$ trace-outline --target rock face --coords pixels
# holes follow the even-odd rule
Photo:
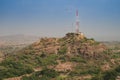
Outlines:
[[[63,63],[59,63],[55,68],[56,71],[72,71],[72,69],[74,65],[70,62],[67,62]]]
[[[3,80],[21,80],[22,76],[18,77],[17,77],[5,79]]]
[[[35,50],[36,53],[43,52],[43,53],[54,54],[60,54],[75,55],[80,55],[84,57],[89,58],[96,57],[94,58],[101,57],[101,54],[99,54],[106,50],[106,46],[101,43],[97,42],[93,39],[87,39],[84,35],[76,33],[69,33],[67,34],[66,35],[66,36],[62,38],[42,38],[38,41],[31,45],[31,49],[32,47],[34,51]]]

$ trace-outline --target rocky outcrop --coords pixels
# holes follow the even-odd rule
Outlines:
[[[17,77],[5,79],[3,80],[21,80],[22,76],[18,77]]]
[[[73,65],[74,67],[73,63],[69,62],[64,62],[66,63],[59,63],[55,68],[56,71],[64,71],[64,72],[68,71],[72,71],[73,69]]]

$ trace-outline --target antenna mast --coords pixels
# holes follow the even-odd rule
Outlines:
[[[77,9],[76,11],[76,33],[79,33],[79,15],[77,14],[79,14]]]

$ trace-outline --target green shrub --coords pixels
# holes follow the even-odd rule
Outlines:
[[[26,65],[19,62],[14,61],[10,60],[7,60],[3,61],[0,65],[0,66],[4,67],[4,69],[0,69],[0,77],[2,78],[6,78],[13,77],[20,76],[24,74],[28,74],[33,72],[33,69],[31,67],[27,66]]]
[[[101,73],[101,75],[98,74],[91,79],[92,80],[116,80],[116,77],[119,75],[120,71],[120,66],[116,67],[115,69],[108,71],[107,71],[103,73]]]
[[[73,77],[76,76],[80,76],[81,75],[79,70],[74,70],[75,71],[71,71],[69,74],[69,76]]]
[[[60,54],[66,54],[67,52],[67,47],[63,46],[63,48],[62,46],[58,52]]]
[[[46,69],[41,70],[43,71],[38,71],[34,73],[30,76],[29,77],[25,76],[22,77],[22,80],[50,80],[51,78],[55,78],[60,74],[54,70],[45,68]]]
[[[50,80],[50,78],[46,76],[43,76],[38,79],[40,80]]]
[[[108,71],[104,73],[103,79],[106,80],[115,80],[117,75],[117,72],[114,70],[110,71]]]
[[[75,57],[71,58],[71,61],[74,62],[79,62],[86,63],[85,59],[83,59],[83,58],[79,56],[80,57]]]
[[[51,54],[51,55],[44,57],[36,57],[37,61],[39,65],[45,67],[49,65],[54,65],[58,63],[56,61],[58,56],[55,54]]]
[[[25,76],[22,77],[22,80],[39,80],[41,79],[37,76],[33,75],[29,77]]]
[[[119,66],[114,70],[119,73],[120,73],[120,66]]]
[[[51,77],[49,78],[54,78],[59,75],[58,72],[54,71],[56,70],[49,69],[45,69],[41,71],[40,74],[44,76]]]

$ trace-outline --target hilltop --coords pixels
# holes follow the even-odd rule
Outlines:
[[[102,56],[101,53],[107,49],[105,45],[101,43],[97,42],[93,39],[88,39],[84,36],[80,35],[82,34],[74,33],[68,33],[64,36],[66,37],[60,38],[42,38],[38,41],[34,43],[24,50],[27,51],[27,49],[31,48],[32,51],[33,49],[36,54],[39,54],[39,52],[50,54],[65,54],[69,56],[72,55],[80,55],[87,58],[98,57]]]
[[[86,38],[83,34],[79,33],[67,33],[64,37],[60,38],[41,38],[41,39],[26,47],[18,51],[13,54],[8,55],[0,64],[0,68],[2,72],[0,75],[1,79],[6,78],[13,80],[15,79],[14,77],[20,78],[18,79],[21,80],[32,80],[30,79],[39,80],[85,80],[100,80],[98,79],[105,80],[109,80],[108,77],[108,76],[113,74],[115,72],[114,76],[109,77],[115,79],[120,71],[120,67],[116,65],[120,65],[119,61],[120,59],[120,53],[118,52],[114,54],[113,54],[112,50],[107,48],[104,44],[96,41],[92,38],[90,39]],[[14,78],[9,78],[12,77]]]

